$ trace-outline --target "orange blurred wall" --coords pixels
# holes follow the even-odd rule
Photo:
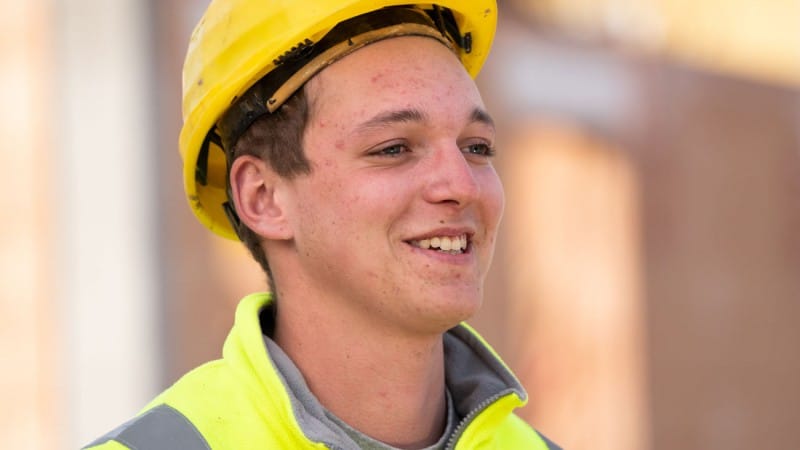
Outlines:
[[[58,332],[54,318],[57,299],[53,292],[52,271],[53,243],[51,237],[53,219],[52,206],[41,201],[54,189],[48,149],[52,139],[47,122],[51,116],[42,112],[52,110],[48,75],[51,71],[49,48],[49,16],[43,2],[34,0],[19,2],[6,0],[0,4],[0,27],[3,31],[0,37],[0,134],[2,141],[0,148],[0,222],[2,226],[0,236],[0,353],[4,361],[0,373],[0,432],[4,448],[25,449],[57,448],[62,444],[63,424],[60,418],[62,400],[58,390],[58,381],[61,376],[56,337]]]

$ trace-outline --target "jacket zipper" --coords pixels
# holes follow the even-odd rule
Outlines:
[[[502,397],[509,394],[509,392],[505,391],[488,398],[479,404],[478,407],[472,409],[472,410],[467,416],[462,419],[449,439],[446,446],[446,450],[453,450],[457,442],[465,430],[474,419],[479,414]]]

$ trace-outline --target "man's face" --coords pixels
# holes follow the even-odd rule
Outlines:
[[[298,268],[307,279],[309,295],[316,293],[348,311],[347,317],[362,317],[382,326],[440,332],[471,316],[481,303],[483,280],[491,260],[504,201],[502,187],[490,160],[496,134],[474,83],[453,54],[440,43],[428,38],[406,37],[384,40],[357,51],[322,71],[308,85],[311,110],[303,145],[313,171],[289,181],[288,210]]]

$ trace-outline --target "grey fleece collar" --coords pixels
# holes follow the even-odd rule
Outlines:
[[[446,386],[451,396],[456,415],[461,421],[456,430],[457,434],[461,433],[469,422],[480,412],[501,397],[513,392],[522,399],[526,399],[526,393],[517,379],[480,339],[464,326],[458,325],[443,335]],[[267,354],[281,379],[287,389],[298,424],[309,439],[316,442],[322,442],[334,449],[360,449],[359,444],[337,424],[309,389],[300,371],[280,347],[267,335],[271,330],[271,324],[264,323],[264,318],[270,313],[262,311],[262,329],[266,328],[264,338]],[[457,435],[450,440],[458,439]]]
[[[523,400],[527,398],[527,394],[519,381],[513,374],[477,336],[464,326],[460,325],[449,330],[443,337],[444,341],[445,371],[446,383],[453,396],[456,410],[459,416],[465,418],[475,415],[489,405],[493,399],[497,399],[509,393],[513,393]]]
[[[263,336],[268,356],[287,390],[297,422],[304,433],[311,441],[324,443],[332,449],[359,449],[358,445],[345,433],[336,431],[341,429],[326,414],[324,408],[308,387],[303,376],[297,367],[279,346],[269,337],[265,335]]]

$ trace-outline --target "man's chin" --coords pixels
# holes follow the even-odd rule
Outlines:
[[[481,297],[475,296],[467,296],[462,293],[460,295],[454,294],[450,294],[446,297],[440,297],[437,299],[431,299],[427,304],[427,308],[423,310],[418,318],[420,324],[424,323],[428,329],[432,332],[442,333],[473,317],[481,307],[482,303]]]

